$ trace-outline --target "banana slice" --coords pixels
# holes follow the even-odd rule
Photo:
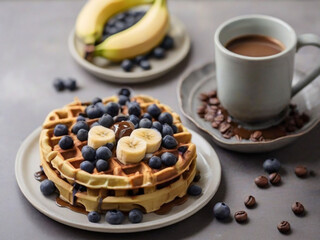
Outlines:
[[[124,164],[137,163],[141,161],[145,156],[147,148],[147,144],[145,141],[135,137],[134,137],[127,136],[123,137],[118,141],[117,146],[116,153],[118,160]]]
[[[88,145],[93,148],[96,149],[108,143],[114,143],[115,141],[115,133],[111,129],[101,126],[96,126],[92,128],[91,128],[88,134]]]
[[[147,143],[147,148],[146,152],[148,153],[152,153],[156,151],[160,148],[162,140],[162,136],[161,135],[157,130],[145,128],[141,128],[133,131],[130,136],[132,136],[140,139],[143,140]]]

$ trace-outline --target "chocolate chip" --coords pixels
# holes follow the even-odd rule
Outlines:
[[[255,206],[256,202],[255,197],[254,197],[251,195],[250,195],[245,199],[244,203],[247,208],[253,208],[251,207]]]
[[[300,166],[302,165],[298,166],[295,168],[295,172],[296,176],[301,177],[299,178],[303,178],[307,176],[308,171],[306,167],[304,166]]]
[[[224,122],[223,121],[219,127],[219,131],[222,133],[226,133],[228,129],[229,130],[231,126],[229,123]]]
[[[254,179],[256,185],[261,188],[265,188],[269,185],[268,183],[268,179],[264,176],[260,176],[256,178],[255,177],[255,181]]]
[[[206,101],[210,98],[209,97],[207,94],[203,93],[202,93],[199,95],[199,99],[202,101]]]
[[[279,231],[279,232],[284,233],[289,233],[290,231],[290,226],[289,222],[285,221],[283,221],[279,223],[277,227]]]
[[[294,202],[296,203],[292,204],[291,208],[294,213],[294,214],[298,215],[302,215],[304,212],[304,206],[299,202]]]
[[[217,91],[215,90],[211,90],[213,91],[208,92],[208,94],[207,94],[210,98],[218,96],[217,95]]]
[[[213,105],[217,105],[221,103],[220,102],[218,98],[210,98],[209,100],[209,104]]]
[[[269,180],[271,184],[276,185],[280,183],[281,181],[281,175],[279,173],[275,172],[269,175]]]
[[[244,211],[237,211],[236,213],[235,211],[234,217],[237,222],[242,223],[246,221],[247,221],[247,219],[248,217],[246,212]]]

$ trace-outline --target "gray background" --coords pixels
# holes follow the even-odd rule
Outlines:
[[[38,212],[24,197],[16,184],[14,172],[15,155],[22,141],[36,128],[40,126],[48,112],[52,109],[60,107],[71,101],[75,95],[86,101],[96,96],[107,96],[115,93],[120,86],[100,81],[84,71],[71,59],[67,47],[67,37],[74,24],[76,16],[84,1],[1,1],[0,6],[0,44],[1,48],[0,61],[0,179],[1,192],[0,203],[0,239],[154,239],[174,238],[181,239],[319,239],[320,231],[320,187],[319,183],[320,169],[320,155],[319,126],[286,148],[268,154],[240,154],[221,149],[205,134],[195,128],[193,124],[182,117],[186,125],[200,133],[209,141],[217,152],[222,165],[222,180],[219,190],[210,203],[193,216],[177,224],[161,229],[141,233],[125,234],[105,234],[88,232],[65,226],[52,220]],[[214,55],[213,44],[213,34],[219,24],[234,16],[251,13],[261,13],[280,17],[294,27],[298,34],[309,32],[320,34],[320,1],[169,1],[170,12],[185,22],[192,39],[192,50],[187,59],[174,70],[159,80],[132,86],[136,93],[149,94],[172,106],[174,110],[180,113],[176,93],[177,82],[183,73],[212,60]],[[242,199],[249,194],[255,195],[259,205],[254,210],[247,210],[250,219],[247,224],[241,225],[233,221],[224,224],[213,219],[212,208],[216,201],[224,201],[230,206],[232,213],[245,208]],[[265,190],[258,189],[253,182],[254,177],[264,173],[261,166],[266,157],[277,157],[283,164],[283,184],[278,187],[271,187]],[[56,77],[75,77],[82,88],[76,92],[68,92],[56,93],[52,86],[52,80]],[[320,62],[320,51],[310,48],[301,50],[297,58],[297,66],[301,69],[308,71],[313,64]],[[293,175],[293,168],[298,164],[304,164],[316,172],[316,176],[302,180]],[[296,217],[289,208],[294,201],[302,201],[309,213],[304,217]],[[289,236],[280,235],[275,226],[282,220],[289,220],[293,230]]]

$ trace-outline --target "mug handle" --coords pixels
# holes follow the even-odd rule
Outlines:
[[[296,84],[292,87],[291,96],[292,97],[294,96],[301,90],[310,83],[316,78],[320,75],[320,65],[317,67],[309,74],[303,79],[301,80]],[[311,45],[320,48],[320,37],[314,34],[303,34],[298,37],[297,46],[297,51],[302,47]]]

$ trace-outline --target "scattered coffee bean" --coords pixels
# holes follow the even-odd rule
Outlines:
[[[266,188],[269,184],[268,183],[268,178],[264,176],[260,176],[256,178],[255,179],[255,183],[258,187],[262,188]]]
[[[221,103],[220,102],[218,98],[210,98],[209,100],[209,104],[213,105],[217,105]]]
[[[199,106],[201,107],[198,107],[197,112],[199,114],[205,114],[205,108],[207,107],[203,106]]]
[[[217,95],[217,91],[215,90],[211,90],[213,91],[208,92],[208,96],[211,98],[218,96]]]
[[[226,133],[229,128],[230,130],[231,125],[228,123],[224,122],[223,121],[219,127],[219,131],[222,133]]]
[[[290,232],[290,226],[289,222],[285,221],[283,221],[279,223],[277,227],[279,231],[280,232],[285,234],[286,233]]]
[[[255,206],[256,202],[255,197],[254,197],[251,195],[250,195],[245,199],[244,203],[247,208],[253,208],[251,207]]]
[[[244,211],[239,211],[235,212],[234,216],[235,220],[239,223],[243,223],[243,222],[247,221],[247,219],[248,217],[246,212]]]
[[[264,139],[262,135],[262,132],[260,131],[257,131],[253,132],[250,136],[250,140],[254,142],[261,141]]]
[[[212,122],[211,126],[214,128],[218,128],[220,124],[216,122]]]
[[[271,184],[276,185],[280,183],[281,182],[281,178],[280,174],[275,172],[275,173],[270,174],[269,176],[269,180]]]
[[[304,212],[304,206],[299,202],[294,202],[296,203],[292,204],[291,208],[294,213],[294,214],[298,215],[302,215]]]
[[[296,176],[301,177],[299,178],[303,178],[307,176],[308,171],[306,167],[304,166],[300,166],[302,165],[298,166],[295,168],[295,172]]]
[[[202,101],[207,101],[209,97],[207,94],[203,93],[202,92],[199,96],[199,99]]]
[[[224,115],[221,114],[221,115],[216,116],[214,119],[214,121],[220,123],[224,121]]]

